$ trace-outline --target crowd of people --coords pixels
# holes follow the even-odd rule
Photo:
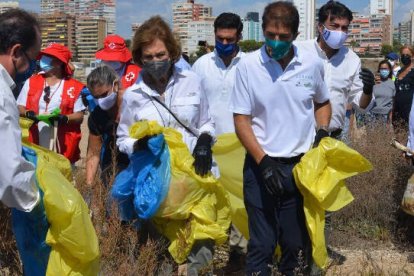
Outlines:
[[[214,21],[215,49],[197,60],[191,67],[184,58],[179,43],[167,23],[159,16],[152,17],[140,25],[133,38],[131,52],[119,35],[107,35],[103,48],[95,53],[100,65],[89,74],[85,85],[73,78],[72,53],[67,47],[53,42],[40,51],[41,39],[39,24],[33,16],[20,9],[13,9],[0,15],[0,147],[3,163],[0,167],[0,200],[6,206],[31,213],[39,207],[39,189],[35,182],[35,167],[22,157],[21,133],[19,127],[19,115],[35,122],[30,129],[30,141],[64,155],[74,165],[80,158],[79,143],[82,135],[80,127],[87,109],[89,134],[86,158],[86,182],[91,189],[98,171],[104,185],[110,186],[110,176],[127,168],[130,155],[148,150],[149,135],[138,140],[130,137],[129,128],[138,121],[155,121],[162,126],[176,129],[194,158],[194,170],[201,177],[211,174],[219,179],[221,170],[214,161],[212,149],[218,135],[235,132],[246,151],[243,173],[244,204],[248,215],[249,241],[245,240],[235,225],[230,226],[230,263],[236,266],[245,265],[246,275],[271,275],[275,246],[280,245],[281,254],[277,269],[284,275],[293,275],[299,264],[300,253],[310,265],[310,241],[305,222],[302,198],[291,171],[304,154],[326,137],[345,140],[350,111],[355,112],[357,126],[379,124],[388,126],[401,121],[404,129],[414,138],[414,124],[412,108],[414,88],[413,49],[404,45],[399,53],[390,53],[378,65],[375,73],[361,66],[361,59],[345,45],[353,15],[346,6],[337,1],[329,1],[319,9],[318,17],[317,38],[306,41],[295,41],[298,35],[299,13],[291,2],[278,1],[267,5],[263,13],[262,27],[265,44],[253,53],[243,53],[238,44],[242,37],[243,24],[239,16],[233,13],[222,13]],[[199,269],[211,262],[215,244],[210,240],[200,240],[194,245],[187,262],[187,275],[197,275]],[[330,243],[331,214],[326,214],[325,232],[328,248]],[[53,114],[48,120],[39,120],[39,114]],[[414,150],[414,144],[409,137],[408,146]],[[116,163],[115,172],[110,168]]]

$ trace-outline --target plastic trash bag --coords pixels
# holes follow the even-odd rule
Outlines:
[[[320,268],[325,268],[328,261],[324,235],[325,215],[325,211],[337,211],[353,201],[353,196],[347,188],[344,181],[347,178],[362,172],[366,172],[372,170],[372,164],[360,154],[347,146],[342,142],[332,138],[327,137],[322,139],[318,147],[314,148],[309,151],[302,157],[300,162],[294,167],[293,172],[296,184],[304,199],[304,208],[306,219],[306,224],[312,244],[312,255],[315,262]]]
[[[170,128],[163,128],[153,121],[141,121],[130,127],[130,136],[138,139],[148,135],[163,134],[169,150],[171,178],[168,192],[166,196],[152,220],[156,226],[159,232],[166,236],[171,242],[169,247],[169,251],[176,262],[181,263],[185,261],[195,241],[205,239],[212,239],[218,244],[224,243],[227,239],[227,232],[230,222],[230,206],[228,197],[222,186],[212,174],[205,177],[201,177],[195,173],[193,166],[194,159],[182,139],[182,135],[174,129]]]
[[[402,210],[408,214],[414,216],[414,173],[408,180],[407,184],[403,197],[401,205]]]
[[[165,198],[169,188],[170,180],[170,156],[162,134],[153,137],[148,140],[148,150],[142,150],[133,154],[130,158],[130,163],[127,169],[118,174],[114,182],[111,192],[112,196],[119,202],[120,215],[122,220],[130,220],[136,217],[135,214],[141,219],[149,219],[154,215]],[[135,208],[135,213],[133,211]]]
[[[247,213],[244,206],[243,187],[243,168],[246,152],[246,151],[238,139],[235,133],[227,133],[219,135],[213,149],[214,158],[218,164],[220,171],[220,178],[219,180],[228,194],[231,206],[231,221],[240,231],[247,240],[249,238]]]
[[[22,261],[24,274],[27,275],[41,276],[46,274],[47,266],[51,249],[45,242],[46,236],[49,226],[46,216],[43,201],[43,194],[40,190],[41,197],[40,201],[36,207],[30,212],[21,211],[13,208],[12,211],[12,229],[16,240],[18,251]],[[36,153],[33,150],[23,147],[23,155],[25,159],[36,165],[37,161]]]
[[[90,218],[88,208],[82,197],[72,184],[72,175],[70,162],[63,156],[33,144],[27,142],[27,138],[23,137],[23,146],[33,150],[36,154],[37,159],[36,170],[36,175],[39,186],[43,193],[43,202],[49,224],[49,229],[46,236],[46,243],[51,246],[51,250],[47,266],[46,275],[98,275],[99,269],[99,253],[98,240]],[[28,125],[23,122],[22,127]]]

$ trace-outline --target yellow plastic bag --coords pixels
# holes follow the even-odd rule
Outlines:
[[[230,222],[230,210],[228,197],[221,184],[210,174],[204,178],[196,174],[192,165],[194,160],[186,145],[182,140],[182,135],[174,129],[170,128],[163,128],[153,121],[142,121],[134,124],[130,129],[130,136],[137,139],[141,138],[147,135],[154,135],[162,132],[169,149],[171,161],[171,179],[169,191],[167,197],[161,205],[153,220],[159,231],[171,241],[169,251],[177,263],[181,263],[185,261],[193,245],[196,240],[209,239],[215,240],[216,244],[223,244],[227,239],[227,232]]]
[[[352,195],[345,185],[344,179],[355,175],[359,173],[372,170],[372,166],[370,162],[357,152],[339,141],[328,137],[323,139],[317,148],[312,149],[303,156],[300,162],[294,167],[293,172],[297,186],[304,198],[304,208],[306,219],[307,228],[312,242],[312,255],[315,262],[320,268],[325,268],[328,262],[324,234],[325,216],[325,211],[337,211],[350,203],[353,199]]]
[[[46,243],[52,247],[50,255],[46,275],[78,275],[89,276],[98,275],[99,271],[99,251],[98,240],[90,218],[88,208],[82,197],[72,184],[72,175],[70,162],[63,156],[38,146],[30,143],[23,136],[23,145],[32,149],[37,153],[37,159],[36,174],[40,187],[44,193],[43,200],[48,221],[50,225],[46,238]],[[22,128],[31,126],[26,122],[21,123]]]
[[[243,188],[243,168],[246,152],[237,137],[235,133],[227,133],[218,136],[217,141],[213,148],[213,153],[220,170],[220,177],[219,181],[227,192],[229,196],[231,207],[231,218],[232,222],[241,232],[246,239],[250,238],[248,232],[247,213],[244,205]]]

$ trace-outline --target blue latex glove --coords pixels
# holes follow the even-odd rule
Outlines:
[[[95,99],[92,95],[90,91],[87,87],[85,87],[81,90],[81,94],[82,100],[84,105],[88,107],[89,112],[91,112],[96,108],[97,104]]]

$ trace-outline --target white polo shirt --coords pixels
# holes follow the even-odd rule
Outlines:
[[[230,96],[234,86],[236,71],[236,66],[240,60],[241,57],[246,54],[240,51],[239,51],[227,68],[215,49],[213,52],[204,55],[195,62],[192,68],[202,79],[202,85],[206,93],[211,114],[214,120],[216,128],[216,134],[229,133],[234,133],[234,128],[233,113],[229,111],[228,106],[229,106]]]
[[[275,157],[292,157],[308,151],[313,141],[315,134],[314,102],[323,103],[329,100],[328,90],[323,80],[324,71],[322,62],[315,56],[310,56],[294,45],[294,57],[284,71],[278,62],[271,58],[267,53],[263,45],[259,50],[246,55],[237,65],[235,86],[231,97],[230,110],[234,113],[246,115],[251,115],[253,132],[266,154]]]
[[[352,104],[355,109],[362,111],[362,110],[359,106],[359,102],[363,92],[363,83],[359,76],[359,73],[361,69],[361,62],[359,57],[351,50],[344,46],[340,48],[338,52],[329,59],[327,57],[324,51],[319,46],[316,39],[295,42],[295,45],[299,46],[310,52],[309,55],[319,59],[323,62],[325,74],[324,79],[330,93],[330,100],[332,108],[332,115],[329,127],[330,132],[337,129],[343,129],[345,120],[346,108],[348,104]],[[365,110],[371,109],[374,101],[373,100]]]
[[[133,153],[133,146],[137,139],[131,138],[129,134],[129,128],[136,122],[142,120],[155,120],[162,126],[176,128],[183,136],[183,140],[192,153],[198,138],[182,127],[166,109],[151,97],[155,97],[164,103],[180,120],[184,124],[197,134],[206,132],[215,137],[214,127],[214,123],[209,113],[208,104],[204,91],[201,86],[201,80],[195,73],[190,70],[183,70],[175,65],[175,70],[168,83],[165,92],[162,97],[155,91],[150,88],[143,80],[141,73],[135,84],[127,89],[123,96],[122,106],[120,116],[120,120],[117,131],[117,145],[120,151],[130,155]]]

